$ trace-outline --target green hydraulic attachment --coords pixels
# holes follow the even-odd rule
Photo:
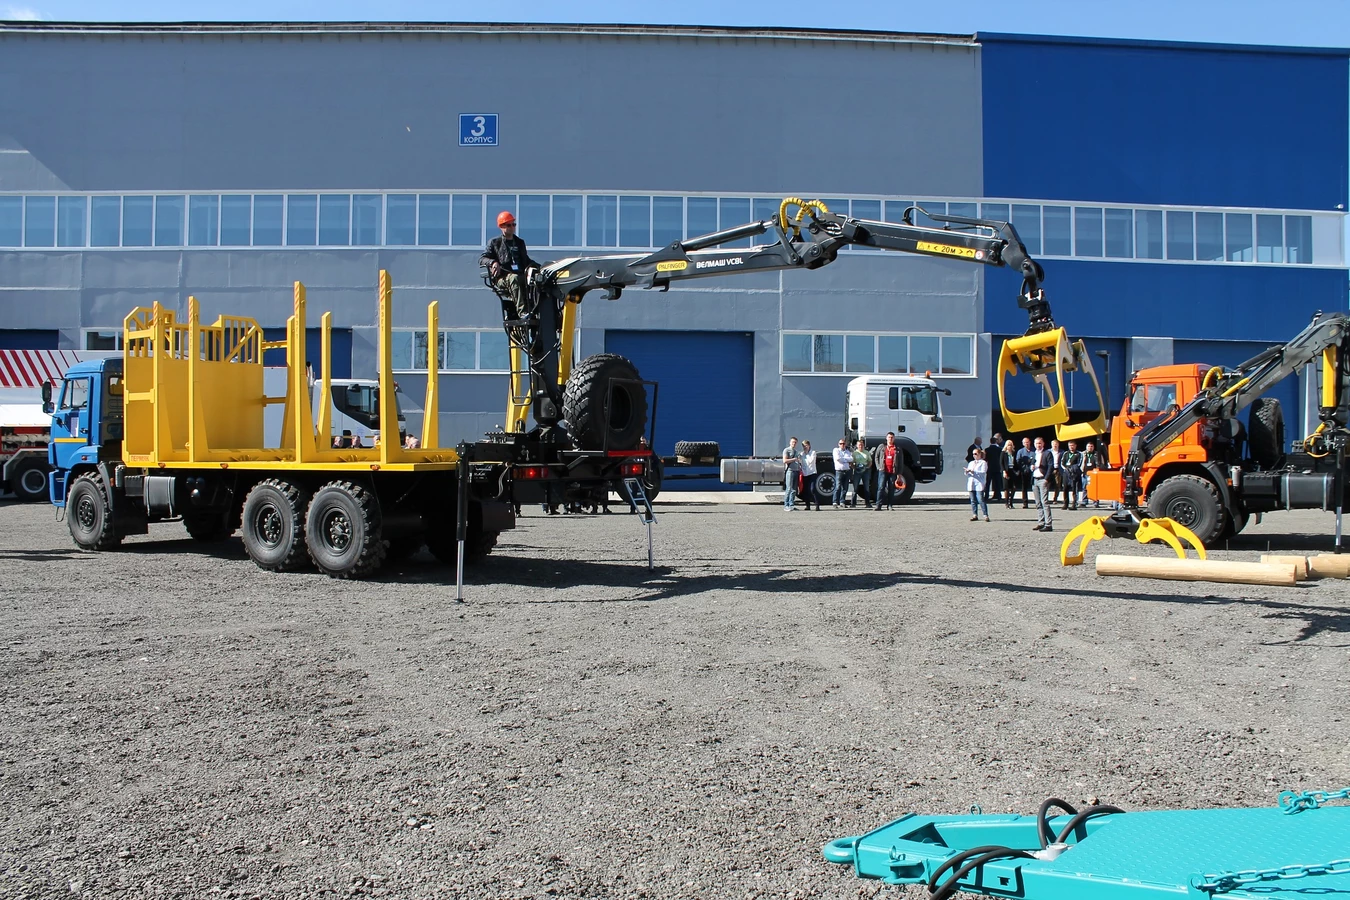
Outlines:
[[[1035,816],[986,814],[939,816],[909,814],[864,835],[841,838],[824,845],[825,860],[853,867],[858,877],[894,884],[927,884],[930,900],[943,900],[958,893],[1029,900],[1159,900],[1166,898],[1301,898],[1309,896],[1350,897],[1350,806],[1327,806],[1328,801],[1350,798],[1350,788],[1333,792],[1284,792],[1277,807],[1127,812],[1106,805],[1079,810],[1059,799],[1047,799]]]

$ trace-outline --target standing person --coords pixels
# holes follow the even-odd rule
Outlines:
[[[895,444],[895,432],[887,432],[885,443],[877,446],[873,451],[873,466],[876,472],[877,485],[875,503],[875,511],[881,511],[884,500],[888,509],[893,509],[895,489],[895,481],[903,465],[902,451]]]
[[[841,437],[836,448],[832,451],[835,473],[835,487],[833,495],[833,508],[839,509],[844,505],[848,492],[848,488],[852,480],[853,454],[849,449],[847,440]]]
[[[1099,457],[1094,442],[1088,441],[1083,456],[1083,468],[1084,478],[1083,489],[1080,499],[1082,505],[1086,508],[1087,500],[1087,489],[1092,477],[1092,473],[1101,468]],[[1093,501],[1094,508],[1100,508],[1100,501]]]
[[[1020,472],[1018,466],[1018,460],[1013,441],[1009,439],[1004,444],[1000,456],[1000,462],[1006,489],[1005,493],[1007,509],[1014,509],[1013,503],[1016,488],[1020,480]]]
[[[501,231],[501,235],[492,239],[479,260],[480,267],[486,267],[495,289],[510,296],[515,306],[516,318],[525,317],[524,289],[524,276],[528,268],[540,268],[539,264],[530,258],[524,241],[516,235],[516,219],[510,211],[503,211],[497,215],[497,224]]]
[[[1037,524],[1032,530],[1044,532],[1053,532],[1053,504],[1050,499],[1050,479],[1054,472],[1055,461],[1053,453],[1045,447],[1044,438],[1036,437],[1031,476],[1037,511]]]
[[[1029,509],[1028,498],[1032,485],[1032,471],[1034,467],[1035,452],[1032,446],[1031,437],[1022,437],[1022,447],[1017,452],[1016,457],[1019,481],[1023,496],[1023,509]]]
[[[1003,485],[1002,455],[1003,439],[1000,433],[995,433],[992,437],[988,448],[985,454],[985,458],[988,468],[988,480],[985,495],[986,502],[990,500],[997,502],[1001,500]]]
[[[1050,447],[1054,463],[1052,471],[1048,481],[1052,491],[1052,497],[1051,502],[1058,502],[1062,485],[1060,462],[1062,452],[1059,440],[1052,440]]]
[[[982,450],[983,449],[981,436],[978,435],[974,437],[972,444],[968,446],[966,456],[966,462],[968,463],[972,461],[974,457],[974,451],[978,449]]]
[[[795,501],[797,485],[801,470],[801,456],[802,452],[798,445],[798,440],[797,436],[792,436],[787,447],[783,448],[782,461],[785,466],[784,484],[785,488],[784,501],[784,511],[795,511]]]
[[[867,509],[872,508],[871,466],[872,462],[871,454],[867,452],[864,440],[859,439],[853,451],[853,469],[854,491],[851,506],[856,509],[858,497],[867,491],[863,498]]]
[[[815,510],[819,511],[821,504],[819,499],[816,495],[815,488],[817,477],[817,466],[815,453],[812,449],[810,440],[805,440],[802,445],[801,467],[802,479],[801,496],[805,503],[807,511],[811,511],[813,502]]]
[[[1060,473],[1063,489],[1063,503],[1062,508],[1066,510],[1078,508],[1080,495],[1083,489],[1083,471],[1082,464],[1083,454],[1077,451],[1077,441],[1069,441],[1067,450],[1061,453],[1060,460]]]
[[[987,485],[988,465],[982,449],[975,447],[972,460],[967,463],[964,471],[967,476],[967,488],[970,500],[972,513],[970,521],[976,521],[982,512],[985,523],[990,521],[985,493]]]

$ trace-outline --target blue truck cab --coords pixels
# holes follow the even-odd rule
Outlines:
[[[81,474],[98,474],[102,463],[105,478],[121,461],[123,430],[123,361],[120,357],[79,362],[68,369],[60,385],[59,395],[54,399],[46,399],[45,404],[52,417],[52,439],[48,447],[48,456],[52,471],[49,487],[51,503],[59,508],[66,506],[70,487]]]

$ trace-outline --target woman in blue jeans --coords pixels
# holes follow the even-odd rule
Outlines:
[[[988,478],[988,464],[984,457],[984,450],[975,447],[972,456],[972,460],[966,464],[964,471],[967,476],[967,488],[970,500],[972,513],[970,521],[977,521],[982,514],[985,522],[990,521],[984,493]]]

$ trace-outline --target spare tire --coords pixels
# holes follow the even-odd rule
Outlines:
[[[675,443],[674,456],[698,459],[720,457],[720,446],[718,442],[712,441],[680,441]]]
[[[1285,455],[1285,431],[1282,407],[1278,399],[1262,397],[1254,401],[1250,408],[1248,431],[1248,443],[1251,458],[1264,468],[1271,469],[1277,468],[1283,463]]]
[[[586,358],[572,370],[564,388],[563,413],[570,426],[570,431],[579,448],[585,450],[630,450],[636,448],[646,429],[647,417],[647,398],[637,370],[629,360],[617,354],[598,354]]]

